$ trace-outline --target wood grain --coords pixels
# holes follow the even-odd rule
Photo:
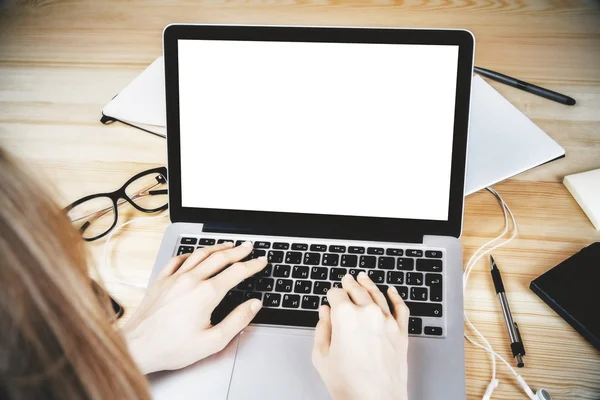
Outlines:
[[[529,281],[600,237],[560,181],[567,174],[600,167],[600,3],[593,1],[460,0],[352,1],[330,0],[205,0],[149,1],[127,2],[104,0],[28,0],[3,9],[0,1],[0,143],[23,158],[63,205],[83,195],[104,190],[114,190],[136,172],[165,163],[165,141],[123,125],[102,126],[98,121],[102,106],[161,53],[161,31],[170,22],[370,26],[457,27],[470,29],[477,38],[476,63],[573,96],[579,104],[569,108],[493,82],[491,84],[566,149],[568,157],[522,174],[496,187],[514,211],[520,229],[517,239],[494,254],[502,268],[514,316],[521,328],[527,349],[526,368],[520,372],[534,388],[546,387],[556,399],[581,399],[596,400],[600,398],[600,354],[527,289]],[[109,253],[113,270],[128,279],[143,282],[148,278],[168,218],[146,220],[129,226],[117,235]],[[509,358],[507,335],[486,268],[480,264],[472,275],[465,302],[466,311],[499,353]],[[492,195],[481,191],[466,198],[463,238],[465,263],[476,248],[503,230],[501,211]],[[487,354],[466,343],[468,399],[480,399],[490,378],[490,364]],[[144,292],[117,283],[102,262],[102,242],[89,245],[91,255],[114,296],[125,305],[130,316]],[[497,372],[502,385],[495,391],[494,399],[525,398],[502,364]],[[121,215],[122,222],[140,215],[130,210]]]

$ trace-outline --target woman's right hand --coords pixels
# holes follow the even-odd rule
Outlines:
[[[404,400],[408,399],[407,386],[407,363],[409,310],[393,286],[388,289],[388,294],[393,310],[390,309],[383,294],[364,272],[360,272],[356,280],[348,274],[342,280],[342,288],[332,288],[327,295],[331,308],[323,305],[319,311],[320,320],[316,328],[313,355],[313,362],[334,400],[364,400],[368,399],[387,400]]]

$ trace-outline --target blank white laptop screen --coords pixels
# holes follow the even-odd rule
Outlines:
[[[437,220],[448,220],[448,213],[458,57],[458,46],[371,44],[178,40],[182,206],[187,207]]]

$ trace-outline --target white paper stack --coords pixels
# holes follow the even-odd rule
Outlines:
[[[563,182],[574,198],[588,217],[596,229],[600,231],[600,169],[569,175],[565,177]]]

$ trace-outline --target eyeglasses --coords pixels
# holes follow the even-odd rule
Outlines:
[[[118,210],[121,205],[128,203],[141,212],[152,213],[166,210],[168,206],[167,167],[159,167],[142,172],[132,177],[119,189],[110,193],[102,193],[86,196],[76,201],[64,209],[70,221],[81,233],[84,240],[93,241],[101,238],[108,234],[116,225],[118,218]]]

